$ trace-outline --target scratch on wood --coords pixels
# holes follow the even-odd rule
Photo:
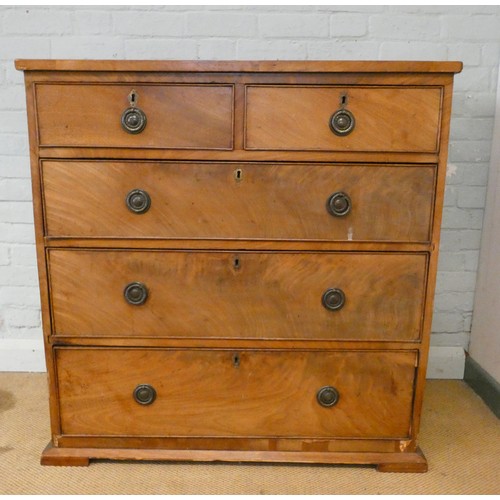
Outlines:
[[[400,441],[400,443],[399,447],[401,452],[404,452],[409,445],[410,445],[411,441],[407,440],[403,440],[405,441]]]

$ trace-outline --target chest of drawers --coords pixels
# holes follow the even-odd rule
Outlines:
[[[16,61],[17,68],[25,71],[37,247],[46,357],[50,391],[51,441],[42,455],[42,465],[87,465],[90,459],[198,460],[376,464],[381,471],[425,471],[428,465],[417,443],[427,361],[445,176],[453,79],[462,64],[450,62],[331,62]]]

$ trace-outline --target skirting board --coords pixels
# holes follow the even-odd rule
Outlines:
[[[0,339],[0,371],[13,372],[46,372],[43,344],[42,340],[10,339]],[[429,356],[429,360],[427,374],[427,378],[432,379],[463,379],[465,362],[465,351],[460,347],[431,346]]]
[[[44,354],[43,339],[0,339],[0,371],[11,372],[46,372],[46,367]]]
[[[464,380],[483,400],[498,418],[500,418],[500,384],[473,359],[469,356],[466,357]]]

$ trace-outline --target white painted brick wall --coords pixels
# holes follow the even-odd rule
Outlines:
[[[0,7],[0,338],[20,339],[41,338],[30,184],[23,76],[12,67],[14,58],[163,59],[335,59],[463,60],[464,72],[456,77],[450,148],[450,164],[446,194],[432,342],[435,346],[464,347],[468,345],[490,153],[500,48],[500,7],[496,6],[350,6],[204,6],[164,6]]]
[[[362,37],[366,35],[368,31],[368,21],[369,17],[364,14],[336,13],[331,16],[330,27],[330,32],[332,37]]]
[[[300,15],[283,13],[275,13],[273,14],[263,14],[258,17],[258,27],[259,35],[264,38],[324,38],[329,36],[330,30],[328,17],[321,14],[313,14],[301,13]]]

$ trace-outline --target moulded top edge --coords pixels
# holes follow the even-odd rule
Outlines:
[[[120,71],[143,72],[247,72],[251,73],[268,72],[349,73],[459,73],[463,66],[462,62],[452,61],[270,61],[214,61],[180,60],[76,60],[18,59],[14,62],[16,69],[26,71],[104,71],[111,72]]]

